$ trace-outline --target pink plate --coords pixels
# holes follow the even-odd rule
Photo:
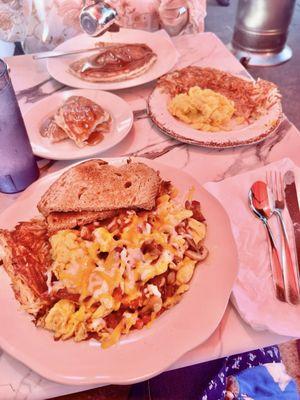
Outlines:
[[[268,110],[267,113],[250,124],[245,123],[240,125],[232,124],[230,130],[214,132],[201,131],[196,129],[172,116],[168,110],[167,104],[170,100],[169,95],[165,93],[157,86],[148,98],[148,108],[149,116],[157,127],[163,132],[169,136],[179,141],[203,147],[214,148],[228,148],[255,144],[262,141],[271,135],[275,133],[283,118],[281,102],[279,98]]]
[[[35,327],[26,313],[22,311],[12,292],[9,279],[2,268],[0,272],[0,346],[8,353],[28,366],[41,375],[51,380],[66,384],[78,385],[87,384],[129,384],[147,379],[165,370],[185,353],[202,343],[210,336],[217,327],[225,311],[237,272],[237,253],[227,214],[217,200],[199,185],[195,179],[184,172],[152,160],[142,159],[133,159],[144,162],[158,171],[164,179],[171,180],[184,196],[191,187],[195,188],[194,198],[201,201],[203,212],[207,220],[208,230],[206,245],[210,252],[208,259],[196,269],[190,288],[180,303],[157,319],[151,327],[131,333],[117,344],[105,350],[101,349],[100,344],[94,340],[77,343],[71,340],[54,342],[51,332]],[[0,228],[11,228],[19,221],[23,221],[38,215],[36,205],[41,196],[49,186],[64,170],[60,170],[39,180],[27,189],[12,206],[0,216]],[[110,163],[118,164],[126,162],[126,158],[106,159]]]

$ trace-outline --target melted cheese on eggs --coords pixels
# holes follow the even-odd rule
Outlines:
[[[172,195],[164,194],[158,198],[156,209],[150,212],[137,213],[132,211],[120,216],[127,222],[123,228],[112,232],[105,226],[94,229],[92,233],[93,240],[83,240],[78,230],[61,230],[50,237],[52,263],[51,272],[55,279],[48,279],[49,293],[66,288],[68,293],[78,296],[78,301],[63,299],[56,302],[44,319],[44,327],[53,331],[56,338],[67,339],[74,336],[76,341],[87,339],[89,333],[97,333],[104,348],[116,343],[122,334],[126,334],[135,325],[138,318],[138,311],[131,309],[123,313],[121,320],[114,329],[107,329],[105,319],[110,314],[119,310],[123,302],[127,304],[143,296],[149,303],[153,304],[150,325],[162,307],[162,297],[158,286],[147,282],[171,269],[175,271],[177,290],[173,297],[169,297],[164,305],[167,309],[178,302],[182,293],[186,291],[195,269],[197,263],[184,255],[188,247],[186,240],[176,230],[176,226],[184,220],[195,243],[199,243],[206,236],[206,225],[192,218],[193,213],[174,200]],[[159,253],[143,252],[141,247],[145,242],[153,243],[160,248]],[[182,258],[181,262],[175,262],[176,255]],[[114,294],[117,289],[118,295]]]

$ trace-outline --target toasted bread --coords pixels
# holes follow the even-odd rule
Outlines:
[[[88,224],[97,220],[99,221],[107,219],[112,217],[116,215],[117,211],[104,211],[96,212],[90,211],[86,212],[84,211],[82,212],[53,212],[49,214],[47,218],[48,228],[49,232],[52,232],[65,229],[69,229],[73,228],[77,226],[82,226]]]
[[[20,302],[22,308],[32,315],[36,316],[42,308],[46,306],[48,302],[44,295],[47,291],[47,282],[46,271],[51,262],[50,255],[50,251],[46,229],[46,225],[44,221],[36,220],[28,222],[22,222],[18,224],[14,231],[0,230],[0,259],[2,260],[4,268],[12,281],[12,285],[16,299]]]
[[[160,178],[157,172],[143,163],[134,162],[120,166],[109,165],[101,160],[97,159],[84,162],[71,168],[59,177],[50,187],[42,197],[37,207],[42,214],[46,216],[53,212],[74,212],[115,210],[123,208],[141,209],[150,210],[155,206],[155,201],[158,191],[160,183]]]

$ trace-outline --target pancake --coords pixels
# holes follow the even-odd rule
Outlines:
[[[103,47],[100,53],[92,56],[86,57],[74,62],[70,66],[70,72],[81,79],[93,82],[113,82],[131,79],[140,75],[147,71],[155,62],[158,56],[153,52],[151,48],[144,44],[117,44],[114,46]]]

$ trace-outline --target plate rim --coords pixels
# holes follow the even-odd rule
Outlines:
[[[102,90],[87,89],[81,88],[70,88],[72,87],[66,89],[57,91],[52,93],[48,96],[43,98],[36,102],[23,113],[23,117],[26,128],[30,133],[30,127],[27,127],[25,120],[34,110],[37,105],[43,103],[47,104],[48,101],[57,96],[62,95],[62,97],[65,93],[72,92],[71,96],[79,92],[88,92],[96,96],[101,95],[113,98],[116,98],[122,102],[123,106],[127,108],[126,113],[128,113],[128,117],[130,120],[127,130],[123,134],[119,140],[105,149],[97,149],[101,142],[95,146],[90,146],[91,151],[89,154],[81,155],[73,155],[67,156],[73,153],[66,153],[66,156],[62,155],[62,156],[56,154],[51,156],[42,152],[36,151],[35,146],[36,146],[31,139],[30,134],[28,134],[30,142],[34,155],[47,159],[55,160],[60,161],[66,161],[77,160],[94,157],[108,151],[123,141],[127,136],[130,132],[133,126],[134,122],[134,115],[129,103],[120,96],[111,92]],[[78,148],[78,152],[80,152],[81,148]]]
[[[146,372],[135,374],[131,378],[113,377],[104,379],[100,376],[87,377],[82,376],[73,378],[59,374],[52,368],[47,367],[45,363],[38,361],[32,356],[18,352],[18,350],[14,349],[14,345],[3,339],[0,333],[0,346],[9,354],[26,365],[34,371],[47,379],[63,384],[74,385],[85,385],[99,384],[103,385],[116,384],[131,384],[145,380],[157,375],[165,371],[185,354],[204,343],[218,327],[223,317],[229,302],[235,280],[236,280],[238,272],[238,258],[237,247],[234,238],[228,214],[218,199],[217,199],[201,185],[194,176],[185,171],[180,171],[192,178],[193,181],[197,182],[200,189],[208,195],[222,212],[230,245],[230,249],[232,265],[230,269],[230,284],[226,290],[226,295],[222,305],[218,311],[219,315],[217,319],[214,319],[214,324],[206,338],[199,341],[195,336],[192,345],[187,344],[179,351],[174,352],[174,355],[158,369],[153,370],[145,368]],[[142,157],[128,157],[117,157],[103,158],[105,161],[118,163],[130,159],[134,162],[147,162],[154,167],[158,169],[160,165],[173,170],[177,170],[177,168],[169,165],[160,161],[146,159]],[[63,173],[77,164],[79,164],[83,161],[79,161],[43,177],[31,185],[29,189],[39,184],[41,180],[46,181],[52,174],[54,180]],[[13,207],[11,204],[3,213]],[[19,197],[26,196],[26,191]],[[86,160],[91,160],[96,158],[90,158]],[[24,315],[28,318],[28,313]],[[6,275],[5,271],[1,272]]]
[[[78,84],[75,87],[75,84],[66,83],[64,79],[56,76],[56,74],[51,71],[51,64],[56,61],[55,58],[48,58],[46,64],[47,70],[49,75],[56,80],[61,83],[70,87],[81,89],[88,89],[108,91],[117,90],[122,90],[140,86],[154,81],[163,75],[172,70],[178,61],[179,57],[179,53],[174,44],[171,37],[166,33],[169,37],[165,37],[161,34],[162,39],[169,43],[174,49],[174,55],[172,64],[167,70],[155,77],[150,80],[143,81],[139,83],[132,83],[133,80],[140,78],[143,74],[134,78],[121,81],[107,82],[93,82],[81,80],[79,78],[72,75],[72,78],[76,78],[78,80]],[[118,34],[122,31],[131,32],[136,35],[140,32],[147,35],[158,35],[158,32],[165,30],[161,30],[152,32],[139,29],[121,28]],[[52,51],[60,51],[60,47],[71,41],[75,38],[83,37],[87,36],[83,33],[82,33],[69,39],[55,47]],[[89,87],[84,86],[85,82]],[[104,84],[109,87],[101,86]],[[94,39],[98,39],[94,37],[89,38]],[[79,83],[82,82],[82,85]],[[108,42],[111,40],[107,40]]]

